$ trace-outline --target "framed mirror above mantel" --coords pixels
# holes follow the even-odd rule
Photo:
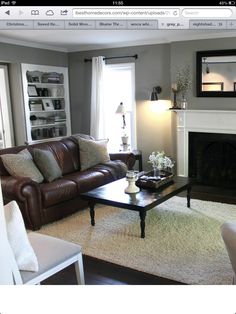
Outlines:
[[[229,50],[198,51],[196,54],[196,72],[197,76],[196,79],[197,97],[236,97],[236,49],[231,49]]]

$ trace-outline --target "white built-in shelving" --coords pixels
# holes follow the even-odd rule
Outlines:
[[[26,139],[26,143],[33,143],[61,137],[67,136],[71,135],[70,109],[68,79],[68,69],[65,67],[59,67],[28,64],[21,64],[23,88],[25,117]]]

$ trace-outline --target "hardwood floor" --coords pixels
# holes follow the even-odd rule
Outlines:
[[[87,256],[83,257],[85,277],[85,281],[87,285],[178,285],[183,283],[177,282],[167,279],[154,276],[150,274],[144,273],[128,268],[117,265],[111,263]],[[54,285],[72,285],[76,284],[76,278],[74,268],[74,266],[71,266],[66,269],[51,277],[41,284]]]
[[[83,256],[84,263],[85,281],[87,285],[181,285],[182,283],[159,277],[150,274],[144,273],[128,268],[117,265],[111,263],[87,256]],[[192,192],[192,198],[200,199],[204,200],[228,203],[236,204],[236,200],[235,191],[231,190],[224,190],[217,188],[202,186],[194,186]],[[50,278],[41,284],[54,285],[72,285],[76,284],[76,280],[74,268],[75,267],[71,266]],[[186,196],[185,191],[178,196]]]

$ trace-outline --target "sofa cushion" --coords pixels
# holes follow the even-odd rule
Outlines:
[[[63,177],[66,178],[64,179],[70,180],[75,182],[77,186],[78,192],[79,193],[87,192],[88,191],[104,184],[107,183],[105,177],[103,173],[89,169],[89,170],[82,171],[69,174]]]
[[[100,140],[96,141],[94,140],[86,139],[79,137],[77,139],[79,146],[80,156],[81,170],[85,170],[90,168],[95,165],[100,163],[104,163],[110,160],[110,158],[107,150],[107,146],[108,140]]]
[[[28,177],[34,181],[38,183],[39,183],[43,182],[44,178],[39,170],[33,161],[33,159],[30,153],[27,149],[25,149],[16,154],[5,154],[1,155],[1,158],[5,167],[9,173],[13,176],[24,177]]]
[[[43,206],[47,208],[54,205],[74,198],[78,196],[77,187],[76,183],[72,181],[63,178],[49,183],[43,183],[40,185],[40,189],[42,194],[42,198]]]
[[[127,171],[127,167],[125,163],[119,160],[115,160],[117,161],[109,161],[103,164],[99,164],[91,168],[91,170],[99,171],[103,173],[107,176],[109,176],[103,172],[107,171],[108,172],[110,177],[110,181],[109,182],[125,177]]]
[[[51,182],[58,178],[62,177],[62,172],[57,162],[54,157],[53,152],[39,149],[34,148],[33,153],[34,160],[37,166],[40,170],[44,177],[47,182]]]

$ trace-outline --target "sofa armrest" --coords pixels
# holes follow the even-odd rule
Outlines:
[[[24,220],[27,227],[33,230],[36,230],[40,228],[42,224],[42,219],[41,215],[42,209],[41,198],[41,194],[39,184],[35,182],[28,178],[23,177],[3,176],[2,175],[1,180],[3,199],[6,201],[10,201],[14,200],[18,202],[18,204],[21,209]],[[21,206],[22,203],[25,206]]]
[[[113,160],[120,160],[126,164],[128,169],[130,170],[133,169],[134,165],[136,160],[134,154],[130,152],[119,152],[117,153],[110,153],[110,159]]]

